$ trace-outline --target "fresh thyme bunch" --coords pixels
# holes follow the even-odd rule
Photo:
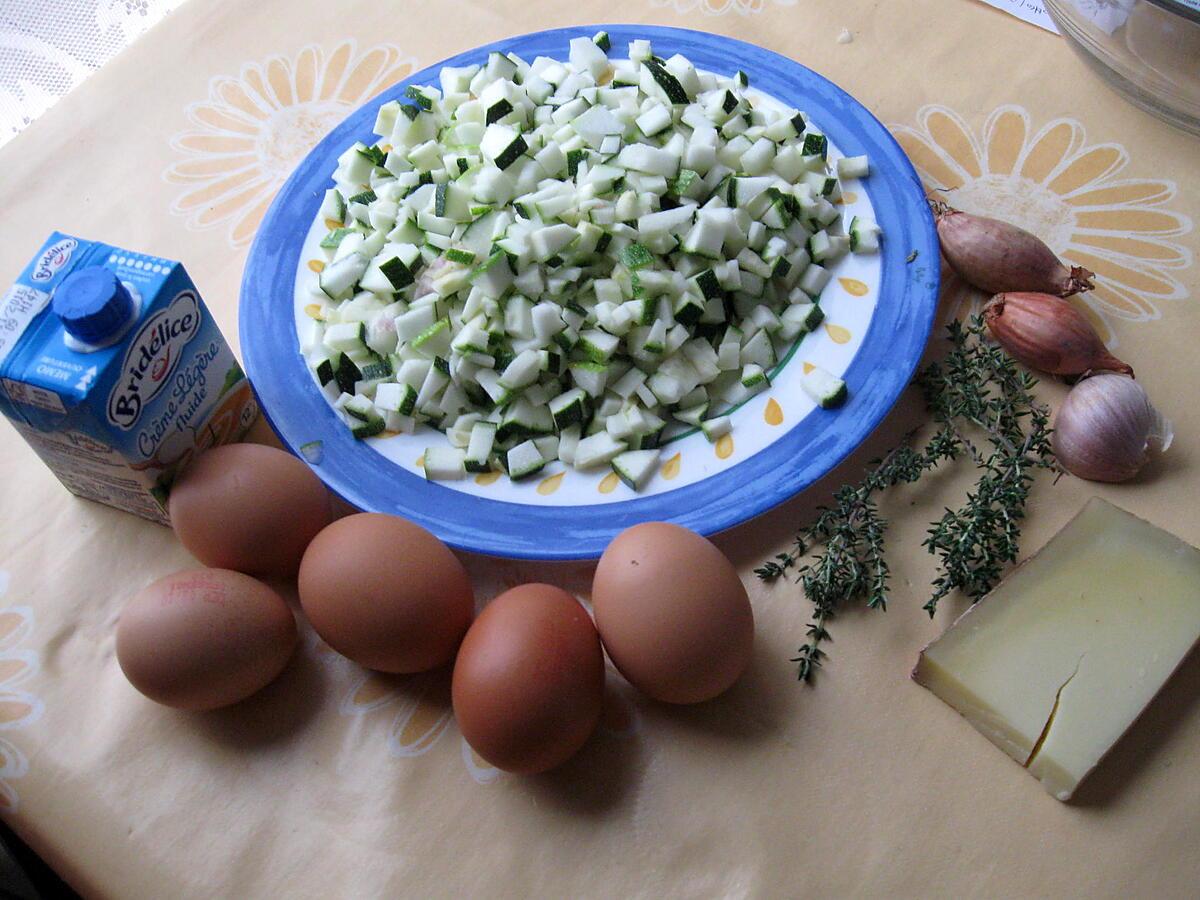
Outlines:
[[[923,545],[939,559],[939,571],[924,609],[932,616],[940,600],[955,589],[978,601],[1000,578],[1005,565],[1017,560],[1021,521],[1036,471],[1057,468],[1050,444],[1049,410],[1032,396],[1038,380],[1019,368],[1005,352],[985,338],[983,318],[976,316],[966,325],[956,321],[947,326],[951,349],[942,361],[929,364],[915,378],[936,431],[921,448],[913,446],[914,432],[881,460],[875,460],[860,484],[839,487],[832,506],[821,508],[815,521],[797,535],[794,548],[755,570],[760,579],[771,581],[796,566],[795,578],[815,607],[806,642],[798,651],[799,678],[809,683],[827,655],[820,645],[830,639],[828,624],[844,604],[863,600],[869,608],[887,609],[890,573],[884,550],[888,522],[879,514],[875,495],[897,484],[912,483],[945,462],[968,456],[978,469],[978,480],[959,508],[948,511],[930,527]]]

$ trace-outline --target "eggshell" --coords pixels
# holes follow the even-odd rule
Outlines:
[[[450,662],[475,613],[473,589],[465,569],[446,545],[420,526],[394,516],[364,512],[338,520],[316,535],[305,554],[299,571],[299,591],[302,607],[314,629],[333,649],[368,668],[394,673],[414,673]]]
[[[602,711],[604,679],[603,651],[593,622],[577,600],[561,589],[546,584],[528,584],[513,588],[491,601],[465,636],[453,672],[452,699],[456,720],[462,734],[479,755],[498,768],[517,773],[538,773],[557,766],[576,753],[595,729]]]
[[[174,529],[184,546],[203,564],[258,575],[294,576],[308,543],[331,520],[330,501],[325,487],[305,463],[283,451],[262,445],[241,443],[212,448],[195,459],[171,488],[168,508]]]
[[[298,642],[295,620],[285,601],[268,586],[241,573],[218,569],[196,569],[169,575],[149,585],[127,603],[118,622],[116,640],[117,661],[135,689],[156,702],[181,709],[208,710],[238,702],[269,684],[284,669]]]
[[[599,561],[594,578],[592,600],[596,624],[605,647],[618,670],[638,689],[657,700],[684,704],[705,701],[725,691],[741,676],[751,660],[754,627],[753,614],[745,589],[731,563],[712,543],[689,529],[666,523],[645,523],[628,528],[614,539]]]

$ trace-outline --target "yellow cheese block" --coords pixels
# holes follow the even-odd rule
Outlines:
[[[923,651],[912,677],[959,712],[981,732],[1034,775],[1057,799],[1066,800],[1154,697],[1200,637],[1200,551],[1176,537],[1100,499],[1093,499],[1065,528]]]

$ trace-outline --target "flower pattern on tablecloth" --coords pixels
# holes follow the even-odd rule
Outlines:
[[[653,6],[658,7],[672,6],[679,14],[686,14],[698,10],[708,16],[721,16],[731,12],[744,16],[757,14],[769,5],[786,6],[796,6],[799,0],[651,0]]]
[[[30,606],[11,606],[0,610],[0,731],[6,734],[0,738],[0,813],[15,813],[19,807],[20,799],[13,782],[28,774],[29,765],[25,754],[7,737],[7,733],[28,727],[43,714],[43,705],[40,699],[19,687],[38,672],[40,662],[38,652],[22,646],[33,630],[34,614]],[[9,581],[8,573],[0,572],[0,599],[6,594]]]
[[[339,710],[345,716],[365,716],[387,709],[392,715],[387,731],[385,743],[388,753],[399,760],[420,757],[432,751],[446,735],[453,732],[454,720],[450,697],[451,672],[449,668],[416,675],[400,676],[367,671],[355,666],[356,675],[343,695]],[[605,707],[598,730],[601,738],[628,739],[640,730],[640,718],[633,697],[634,691],[611,669],[606,670]],[[456,740],[465,767],[471,778],[479,784],[489,784],[505,777],[505,773],[492,766],[476,754],[460,734]]]
[[[352,672],[338,708],[343,716],[374,716],[386,711],[391,717],[384,740],[388,754],[397,759],[413,759],[431,752],[451,735],[450,743],[457,744],[466,771],[475,782],[487,785],[507,776],[481,758],[456,731],[450,697],[450,667],[432,672],[405,676],[366,671],[338,655],[321,642],[317,651],[328,660],[335,660]],[[471,556],[466,559],[480,598],[490,598],[517,585],[537,581],[556,584],[578,594],[589,591],[594,564],[533,564]],[[596,739],[628,739],[640,732],[641,722],[633,689],[610,667],[606,669],[605,706]]]
[[[1191,219],[1169,208],[1179,190],[1172,179],[1138,177],[1126,148],[1115,142],[1089,143],[1083,123],[1067,117],[1051,120],[1036,130],[1028,111],[1017,105],[1000,106],[989,115],[978,136],[956,111],[937,104],[919,109],[916,127],[904,124],[889,125],[931,192],[961,210],[1008,220],[1041,237],[1063,259],[1096,272],[1096,290],[1075,298],[1111,346],[1115,345],[1114,321],[1142,322],[1160,318],[1166,303],[1190,297],[1180,273],[1194,262],[1190,250],[1174,240],[1192,231]],[[983,295],[949,278],[950,312],[956,316],[978,306]]]
[[[272,56],[261,62],[247,62],[236,76],[216,76],[210,81],[207,99],[190,104],[185,111],[194,128],[175,135],[170,144],[184,158],[171,164],[163,175],[166,181],[183,186],[170,211],[186,218],[188,228],[198,230],[225,226],[231,247],[249,243],[278,189],[320,139],[357,107],[412,72],[416,61],[391,44],[379,44],[361,52],[350,38],[327,50],[310,44],[291,57]]]

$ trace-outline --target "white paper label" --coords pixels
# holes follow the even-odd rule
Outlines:
[[[51,294],[17,283],[0,300],[0,364],[2,364],[18,343],[31,322],[48,305]]]
[[[1053,33],[1057,34],[1058,30],[1045,8],[1045,4],[1037,0],[982,0],[987,4]]]
[[[1082,16],[1107,34],[1111,35],[1127,21],[1138,0],[1073,0],[1074,5]]]
[[[19,382],[8,378],[0,379],[0,384],[5,392],[14,403],[36,407],[59,414],[65,414],[66,410],[59,395],[49,390]]]

